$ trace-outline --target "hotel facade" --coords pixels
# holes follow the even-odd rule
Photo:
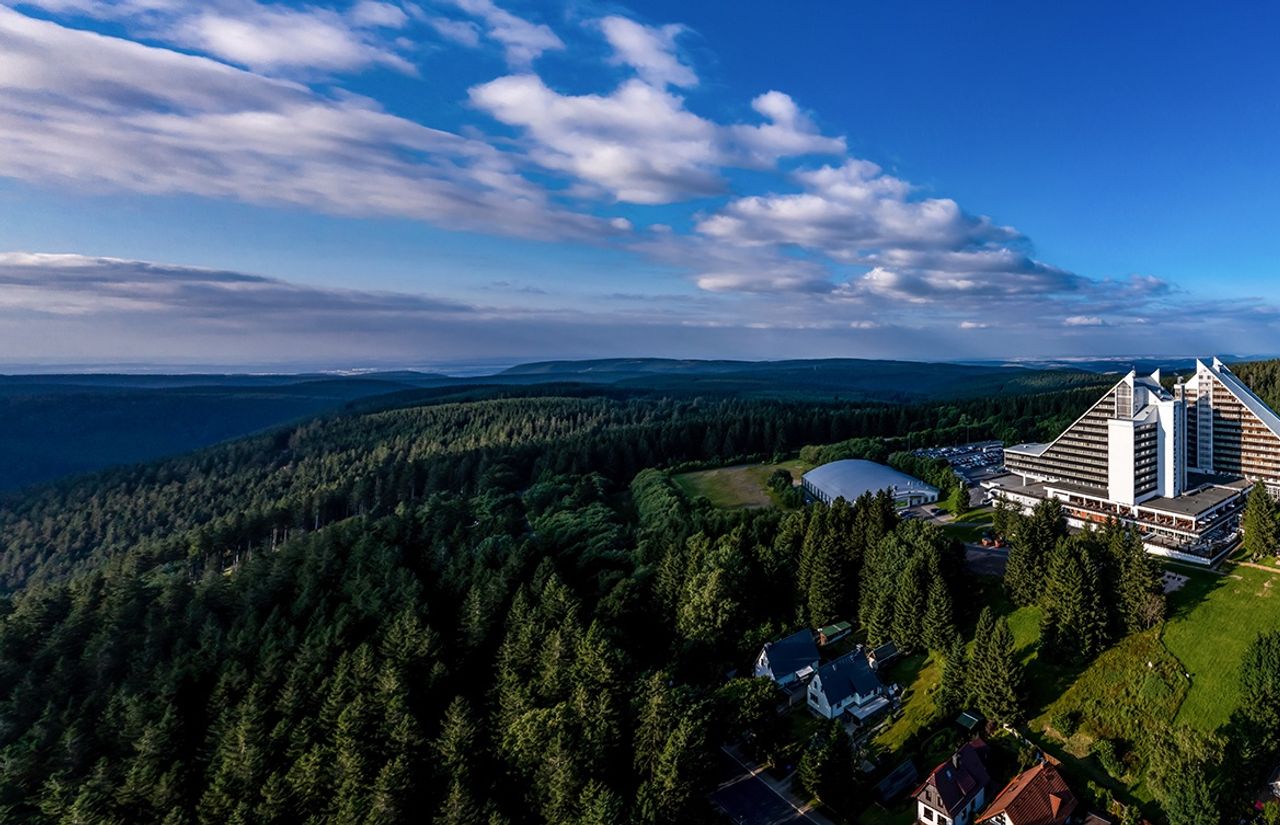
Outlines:
[[[1216,357],[1208,364],[1198,360],[1194,376],[1170,389],[1163,387],[1159,370],[1147,377],[1130,372],[1052,442],[1005,447],[1005,466],[1009,474],[984,484],[994,499],[1003,500],[1028,511],[1046,497],[1060,500],[1070,526],[1087,527],[1114,518],[1138,528],[1150,552],[1203,564],[1215,563],[1230,547],[1236,536],[1244,499],[1253,482],[1262,480],[1275,496],[1280,490],[1280,418]]]

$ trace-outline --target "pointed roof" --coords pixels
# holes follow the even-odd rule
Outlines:
[[[775,678],[799,672],[806,667],[816,666],[819,659],[819,653],[811,632],[807,630],[802,630],[775,642],[764,643],[763,650],[767,657],[769,670]]]
[[[1041,763],[1015,777],[1010,782],[981,814],[977,821],[982,824],[1003,813],[1013,825],[1062,825],[1076,809],[1078,802],[1057,769],[1048,763]]]
[[[952,819],[971,802],[990,782],[990,776],[985,763],[990,749],[981,738],[975,738],[962,746],[947,760],[935,767],[913,794],[914,798],[935,810],[940,810]]]
[[[882,684],[861,653],[854,651],[820,667],[815,678],[830,705],[835,706],[853,694],[866,695],[874,694],[883,688]]]
[[[1280,418],[1270,407],[1227,368],[1218,358],[1214,356],[1211,366],[1204,364],[1201,360],[1196,361],[1197,373],[1207,373],[1218,379],[1236,398],[1276,436],[1280,438]]]

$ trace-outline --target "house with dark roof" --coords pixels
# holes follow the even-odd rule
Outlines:
[[[890,640],[878,646],[868,647],[864,651],[869,665],[874,670],[879,670],[896,660],[900,655],[895,643]]]
[[[755,662],[754,673],[756,677],[769,678],[782,687],[786,687],[811,675],[817,668],[819,660],[819,651],[809,630],[802,630],[785,638],[764,644]]]
[[[1042,762],[1013,778],[980,815],[977,821],[980,825],[1063,825],[1077,808],[1078,801],[1055,766],[1046,762]]]
[[[961,746],[948,760],[935,767],[913,794],[917,802],[917,822],[926,825],[971,825],[975,815],[986,804],[988,787],[991,781],[987,765],[989,746],[979,737]]]
[[[828,719],[835,719],[847,712],[861,722],[890,705],[885,688],[860,651],[854,651],[820,667],[809,682],[807,696],[808,705],[817,714]]]

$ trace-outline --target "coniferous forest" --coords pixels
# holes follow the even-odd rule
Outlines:
[[[1035,438],[1079,413],[1093,389],[914,406],[813,404],[716,398],[683,398],[559,388],[528,390],[331,416],[162,462],[115,470],[9,496],[0,510],[0,776],[0,820],[15,822],[651,823],[711,821],[710,791],[719,743],[746,738],[763,757],[780,745],[769,692],[741,674],[762,642],[797,628],[851,618],[875,641],[968,658],[956,627],[979,622],[972,662],[950,668],[952,688],[971,673],[983,708],[996,720],[1017,717],[1017,675],[1004,622],[971,614],[960,547],[934,526],[899,520],[885,497],[799,509],[717,510],[680,492],[666,469],[774,457],[819,444],[879,445],[886,453],[959,437]],[[1121,551],[1114,584],[1091,579],[1046,620],[1046,635],[1068,655],[1090,656],[1143,617],[1146,580],[1127,579]],[[1101,551],[1081,543],[1062,543],[1048,562],[1061,578],[1095,575],[1083,560]],[[815,796],[834,801],[851,792],[812,756],[802,765]],[[1097,612],[1103,590],[1132,580],[1128,613]],[[1085,650],[1068,641],[1066,630],[1090,622]]]

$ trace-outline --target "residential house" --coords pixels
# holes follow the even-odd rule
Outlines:
[[[754,676],[768,678],[783,688],[810,676],[817,668],[820,655],[809,630],[802,630],[785,638],[764,645],[755,662]]]
[[[948,760],[935,767],[913,795],[917,802],[917,822],[926,825],[971,825],[975,815],[987,803],[987,791],[991,780],[987,766],[989,747],[980,737],[962,745]]]
[[[1057,768],[1047,762],[1042,762],[1013,778],[981,814],[977,821],[981,825],[1063,825],[1077,808],[1078,802]]]
[[[899,652],[894,642],[889,641],[875,647],[867,647],[864,652],[868,663],[872,669],[878,671],[889,664],[900,656]]]
[[[807,698],[810,708],[819,715],[828,719],[834,719],[847,712],[860,721],[864,720],[890,705],[885,688],[868,664],[861,652],[855,651],[821,666],[809,683]]]

